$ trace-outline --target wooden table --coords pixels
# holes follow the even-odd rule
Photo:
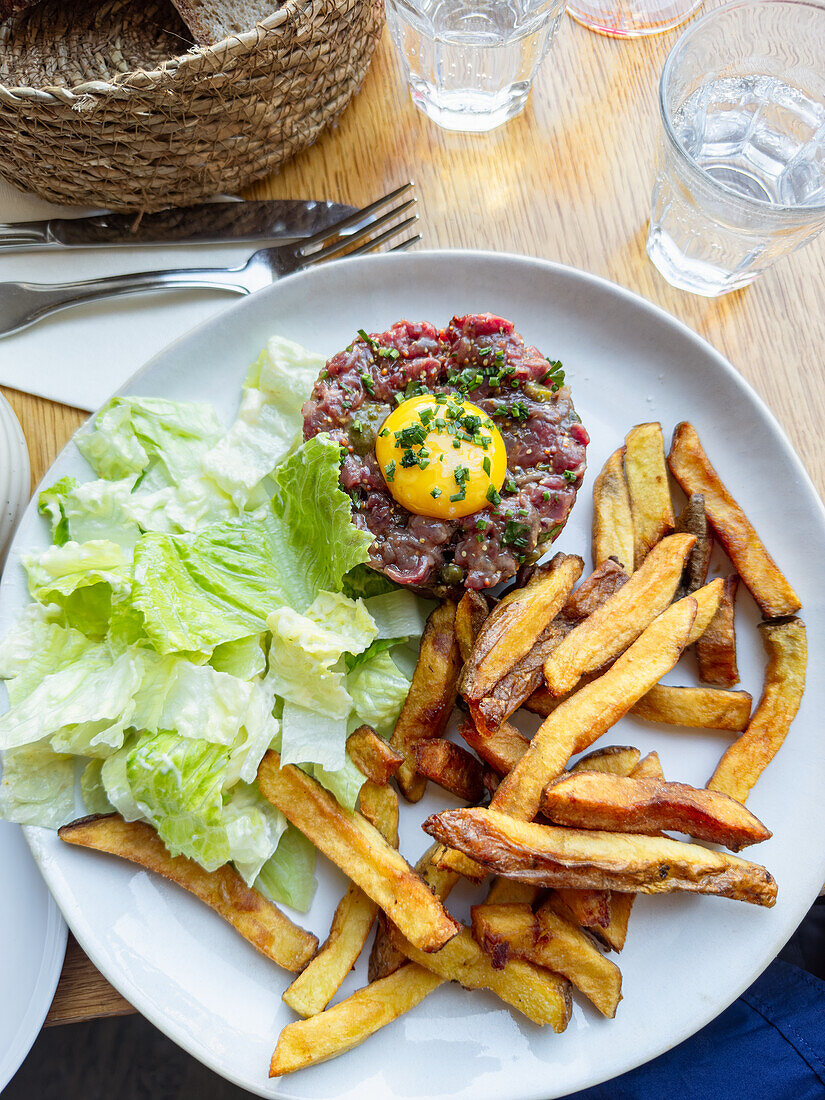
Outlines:
[[[671,289],[646,259],[644,247],[651,188],[659,138],[657,83],[662,63],[678,32],[635,41],[616,41],[594,35],[566,19],[555,47],[539,74],[525,114],[489,135],[460,135],[441,131],[413,107],[387,35],[382,42],[364,86],[335,129],[273,177],[251,188],[248,198],[319,196],[360,205],[411,177],[420,199],[421,226],[426,247],[481,248],[542,256],[603,275],[661,305],[719,348],[754,386],[781,421],[821,493],[825,483],[825,386],[821,370],[825,346],[825,310],[821,307],[825,273],[825,237],[779,265],[750,288],[711,302]],[[72,939],[49,1023],[131,1011],[131,1006],[107,985]],[[86,414],[14,391],[6,391],[28,438],[35,484]]]

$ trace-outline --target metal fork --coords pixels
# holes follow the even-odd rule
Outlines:
[[[121,295],[166,289],[209,289],[247,295],[270,285],[280,278],[332,259],[359,255],[378,249],[411,228],[419,218],[414,214],[395,224],[391,224],[416,204],[412,183],[407,183],[313,236],[289,245],[261,249],[253,253],[244,265],[233,268],[195,268],[162,270],[120,275],[76,282],[48,284],[21,282],[0,283],[0,337],[19,331],[51,313],[82,303]],[[395,245],[387,251],[404,251],[422,238],[419,233]],[[342,241],[335,240],[339,233],[352,227],[356,229]]]

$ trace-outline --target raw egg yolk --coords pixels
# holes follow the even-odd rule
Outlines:
[[[507,471],[507,453],[501,434],[484,411],[459,397],[450,395],[423,395],[406,400],[385,419],[376,437],[375,452],[385,481],[394,499],[411,513],[437,518],[459,518],[478,512],[497,500]]]

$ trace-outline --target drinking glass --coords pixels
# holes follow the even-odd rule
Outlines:
[[[704,0],[570,0],[567,11],[577,21],[589,29],[608,36],[620,38],[645,36],[664,32],[682,24],[701,8]]]
[[[392,36],[406,67],[413,102],[429,117],[445,129],[474,132],[490,131],[523,111],[534,75],[554,40],[565,6],[565,0],[386,0],[387,19]]]
[[[825,4],[819,0],[740,0],[703,16],[682,35],[667,58],[660,82],[660,105],[663,127],[660,165],[653,192],[647,251],[657,269],[671,285],[711,298],[747,285],[780,258],[807,243],[825,227]]]

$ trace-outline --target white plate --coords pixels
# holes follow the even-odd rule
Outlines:
[[[578,997],[571,1024],[562,1037],[537,1028],[487,994],[441,986],[419,1007],[346,1056],[289,1078],[268,1082],[268,1062],[280,1028],[294,1017],[279,998],[289,979],[192,898],[145,872],[106,856],[64,847],[53,834],[30,831],[31,846],[68,923],[97,966],[127,999],[185,1049],[224,1076],[261,1096],[306,1097],[546,1100],[617,1075],[663,1052],[705,1025],[753,981],[789,937],[825,880],[825,742],[821,735],[823,680],[814,674],[787,745],[755,788],[749,804],[775,833],[757,852],[779,882],[779,901],[772,911],[712,897],[676,896],[638,900],[621,962],[625,996],[614,1022],[602,1018]],[[823,591],[818,566],[825,553],[825,515],[813,487],[770,413],[723,358],[686,328],[641,299],[605,281],[567,268],[524,258],[457,252],[374,257],[320,267],[261,292],[171,346],[126,387],[126,392],[213,401],[228,422],[235,412],[243,373],[269,335],[277,332],[330,354],[348,343],[359,326],[378,331],[401,317],[446,323],[453,312],[492,311],[513,319],[526,339],[565,364],[582,417],[591,434],[590,475],[559,546],[588,556],[593,476],[633,423],[660,418],[668,434],[683,417],[694,421],[714,460],[801,596],[810,636],[810,669],[822,668]],[[667,730],[627,718],[603,742],[658,749],[667,776],[703,785],[726,743],[714,734]],[[763,662],[751,625],[757,618],[747,593],[739,603],[743,685],[758,694]],[[305,923],[323,937],[345,879],[321,859],[321,887]],[[403,815],[402,850],[413,861],[428,843],[418,826],[423,816],[444,806],[444,798],[433,794]],[[26,600],[21,570],[9,568],[2,593],[3,625]],[[30,508],[12,550],[12,556],[47,539],[41,522]],[[69,447],[48,476],[85,475],[83,464]],[[349,991],[364,981],[363,962],[344,988]],[[691,674],[677,669],[674,683]],[[466,906],[469,890],[455,900]]]
[[[0,572],[2,570],[8,548],[15,525],[29,498],[30,476],[29,457],[25,439],[13,410],[4,397],[0,394]]]
[[[66,925],[39,872],[18,826],[0,820],[0,942],[3,946],[0,956],[0,1071],[0,1093],[4,1088],[25,1058],[42,1025],[52,1001],[62,967],[67,937]]]

